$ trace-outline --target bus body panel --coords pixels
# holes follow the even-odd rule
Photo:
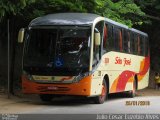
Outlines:
[[[90,76],[83,78],[80,82],[76,83],[59,83],[55,84],[51,83],[38,83],[34,81],[29,80],[26,75],[23,75],[22,78],[22,92],[28,94],[51,94],[68,95],[75,95],[90,96],[91,81],[92,77],[93,76]]]
[[[92,96],[99,95],[101,94],[102,86],[103,79],[102,72],[97,70],[93,73],[92,77],[91,88],[91,94]]]
[[[148,87],[149,81],[149,69],[148,71],[144,77],[143,76],[142,80],[138,81],[138,89],[142,89]]]
[[[92,77],[96,79],[94,82],[96,83],[92,84],[91,88],[94,88],[97,93],[100,94],[100,89],[99,87],[95,87],[95,85],[93,84],[102,84],[103,79],[105,75],[108,75],[109,79],[109,92],[112,93],[127,91],[129,91],[133,89],[133,83],[135,75],[137,75],[138,79],[138,89],[142,89],[148,86],[149,76],[149,63],[150,65],[149,57],[135,56],[136,55],[122,53],[116,52],[112,52],[112,51],[103,55],[101,60],[100,64],[95,73],[101,72],[101,74],[99,77],[95,76]],[[96,92],[92,92],[93,95]],[[90,90],[93,91],[95,90]]]

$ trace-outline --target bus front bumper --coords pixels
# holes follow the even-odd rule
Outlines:
[[[65,95],[77,95],[86,96],[90,96],[91,86],[91,76],[88,76],[84,78],[77,83],[72,83],[68,84],[62,83],[39,83],[32,81],[31,81],[26,77],[28,76],[23,75],[22,78],[22,92],[26,94],[48,94]]]

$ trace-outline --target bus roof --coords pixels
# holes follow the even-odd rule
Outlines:
[[[105,22],[116,25],[117,26],[122,27],[128,29],[128,26],[125,25],[114,21],[108,18],[105,18]]]
[[[37,19],[32,20],[29,26],[30,27],[36,26],[51,25],[85,25],[85,26],[93,24],[94,20],[99,17],[100,17],[102,16],[90,13],[54,13],[56,14],[51,14],[36,18]],[[133,28],[129,28],[129,27],[123,24],[119,23],[107,18],[105,18],[105,22],[121,27],[127,29],[136,33],[141,34],[145,36],[149,36],[147,34],[143,32]]]
[[[100,16],[95,14],[87,13],[58,13],[54,14],[50,14],[45,16],[39,17],[31,21],[30,25],[29,25],[30,27],[34,26],[49,25],[91,25],[97,17],[102,17]]]
[[[130,28],[131,31],[138,33],[147,37],[148,37],[148,34],[138,30],[133,28]]]

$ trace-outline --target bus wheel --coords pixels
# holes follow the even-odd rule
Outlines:
[[[52,100],[53,96],[54,95],[46,94],[41,94],[39,95],[41,100],[45,102],[50,102]]]
[[[105,80],[103,80],[102,88],[101,95],[97,96],[94,98],[94,102],[97,104],[103,104],[105,101],[108,94],[107,87]]]
[[[133,85],[133,90],[129,91],[129,95],[132,99],[133,98],[136,96],[136,80],[134,80]]]

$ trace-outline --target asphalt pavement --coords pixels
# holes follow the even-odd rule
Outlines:
[[[12,96],[10,97],[12,98],[8,99],[6,94],[0,93],[0,113],[4,114],[8,113],[19,114],[110,114],[130,114],[128,113],[137,114],[151,114],[160,113],[159,106],[160,108],[160,90],[150,89],[145,89],[143,90],[139,90],[135,98],[129,98],[127,94],[127,93],[114,94],[110,94],[108,100],[103,104],[94,104],[91,99],[82,98],[76,97],[65,97],[57,98],[53,99],[53,101],[49,103],[42,102],[37,95],[29,95],[17,94],[16,96]]]

